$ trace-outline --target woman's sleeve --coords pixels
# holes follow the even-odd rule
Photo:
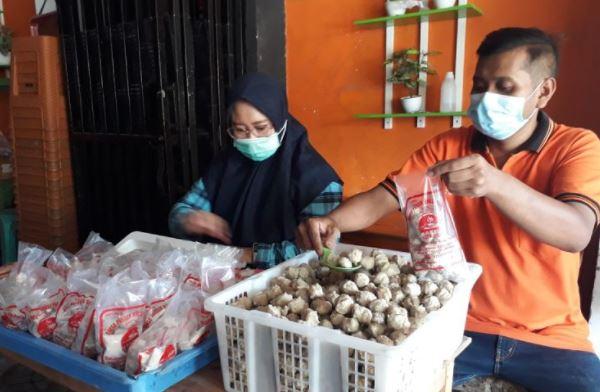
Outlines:
[[[255,243],[253,246],[253,255],[254,265],[258,268],[266,269],[293,257],[300,253],[294,242],[288,241],[283,241],[276,243]],[[300,214],[299,221],[302,221],[310,217],[326,215],[338,207],[342,200],[343,186],[336,182],[331,182],[309,205],[304,208]]]
[[[185,216],[190,213],[197,210],[201,210],[209,212],[211,211],[211,204],[203,180],[201,179],[195,183],[190,191],[178,202],[172,208],[169,215],[169,230],[173,236],[184,239],[189,237],[183,228],[182,223]]]

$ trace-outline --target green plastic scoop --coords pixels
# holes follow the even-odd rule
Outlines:
[[[349,273],[354,272],[360,269],[362,265],[358,264],[357,266],[349,268],[340,267],[340,266],[333,265],[329,262],[329,258],[333,251],[326,247],[323,247],[323,253],[321,257],[320,258],[320,263],[325,266],[332,270],[340,272]]]

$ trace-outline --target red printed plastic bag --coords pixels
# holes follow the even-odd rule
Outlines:
[[[126,372],[131,375],[135,375],[157,369],[176,355],[178,351],[188,349],[201,342],[203,338],[207,335],[212,324],[212,315],[203,309],[204,295],[200,290],[193,289],[189,290],[180,289],[174,296],[167,307],[163,316],[159,319],[135,341],[128,351],[126,366]]]
[[[206,297],[204,293],[196,291],[188,291],[182,290],[182,294],[173,305],[173,306],[179,314],[186,314],[179,326],[179,332],[177,340],[177,347],[179,351],[185,351],[191,349],[203,341],[205,337],[209,335],[213,330],[214,322],[213,314],[204,308],[204,301]]]
[[[94,322],[98,355],[98,361],[118,369],[124,369],[127,351],[132,343],[141,335],[147,310],[146,304],[147,296],[148,280],[135,280],[131,277],[129,269],[119,273],[104,283],[99,289],[95,306]]]
[[[91,231],[82,247],[75,255],[76,263],[88,268],[99,262],[100,258],[111,250],[113,249],[113,244],[103,239],[99,234]]]
[[[144,252],[140,250],[135,250],[123,254],[119,254],[113,251],[110,251],[103,255],[99,262],[100,263],[99,270],[99,278],[102,283],[106,278],[110,278],[127,269],[132,265],[135,260],[140,260]]]
[[[38,267],[34,273],[37,277],[38,283],[28,295],[23,296],[17,303],[18,308],[22,302],[23,313],[25,313],[29,332],[37,338],[51,339],[56,327],[56,313],[59,305],[64,297],[66,288],[64,280],[59,276],[47,268],[42,267]]]
[[[188,261],[188,254],[179,249],[175,249],[162,254],[157,263],[155,277],[173,277],[178,278],[181,274],[182,270]]]
[[[61,277],[66,280],[69,273],[74,267],[74,255],[65,250],[61,248],[57,248],[51,255],[46,263],[46,267]]]
[[[27,272],[35,268],[35,267],[42,266],[50,256],[52,252],[38,245],[23,242],[19,242],[18,247],[18,261],[12,269],[9,276],[17,279],[17,283],[20,284],[29,278]]]
[[[67,293],[59,305],[56,318],[56,328],[53,335],[53,341],[58,344],[71,349],[76,338],[79,327],[88,309],[93,306],[98,287],[97,278],[97,269],[92,268],[83,270],[74,270],[67,281]]]
[[[46,274],[38,272],[40,269],[50,271],[41,267],[48,257],[50,256],[51,252],[39,246],[22,242],[19,242],[18,261],[11,270],[9,274],[0,281],[0,320],[5,327],[13,329],[23,330],[27,330],[28,326],[28,321],[26,316],[27,304],[26,297],[31,293],[33,289],[41,286],[45,282]]]
[[[21,330],[27,330],[27,325],[25,315],[21,308],[16,305],[16,300],[25,293],[24,287],[16,284],[16,279],[9,277],[0,280],[0,320],[3,326],[7,328]]]
[[[78,328],[74,341],[71,347],[71,350],[89,358],[97,358],[97,353],[96,338],[94,322],[95,310],[94,304],[93,304],[87,308]]]
[[[0,319],[4,327],[12,329],[23,330],[27,330],[27,323],[25,315],[21,308],[18,307],[13,298],[16,297],[12,295],[4,293],[5,294],[0,294]]]
[[[182,267],[180,273],[180,284],[184,287],[188,289],[200,289],[202,286],[202,258],[198,254],[197,248],[195,251],[189,253],[186,262]]]
[[[445,187],[438,177],[434,178],[422,175],[410,175],[402,176],[395,176],[400,204],[405,215],[407,223],[410,250],[414,267],[417,272],[424,273],[433,270],[441,272],[450,278],[457,279],[466,272],[466,260],[460,244],[451,212],[445,196]]]
[[[197,253],[201,258],[201,285],[203,290],[208,293],[214,294],[238,282],[236,272],[244,265],[238,260],[240,249],[213,245],[206,250]]]
[[[178,286],[178,279],[172,276],[167,276],[151,279],[148,281],[148,297],[147,301],[148,305],[148,312],[144,324],[144,330],[151,326],[156,320],[160,319],[176,291]]]

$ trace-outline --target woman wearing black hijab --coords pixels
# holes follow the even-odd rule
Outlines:
[[[227,133],[233,138],[233,146],[227,148],[213,160],[202,178],[195,183],[191,191],[173,207],[169,219],[170,230],[176,237],[222,243],[243,248],[246,261],[252,261],[257,267],[268,268],[300,253],[294,243],[295,231],[299,223],[310,216],[325,215],[338,206],[342,196],[342,182],[335,172],[310,144],[305,128],[288,112],[287,99],[284,91],[274,79],[262,74],[250,74],[235,82],[228,98],[228,107],[231,123]]]

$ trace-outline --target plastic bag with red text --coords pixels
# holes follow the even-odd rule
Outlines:
[[[47,268],[49,269],[66,280],[69,273],[73,268],[74,264],[74,255],[67,251],[61,248],[57,248],[52,254],[49,258],[46,264]]]
[[[397,188],[399,201],[406,218],[408,229],[409,245],[414,267],[418,274],[422,275],[430,271],[437,271],[454,280],[459,280],[466,272],[467,265],[463,251],[460,244],[452,214],[445,195],[446,189],[439,177],[431,177],[424,175],[398,175],[394,177]]]
[[[38,267],[31,272],[36,278],[37,282],[26,295],[22,296],[17,302],[17,307],[20,307],[25,315],[28,329],[31,334],[38,338],[51,339],[56,327],[56,315],[58,307],[64,297],[66,289],[65,281],[61,277],[45,267]]]
[[[101,257],[113,248],[113,244],[105,240],[104,240],[98,233],[91,231],[82,247],[75,255],[76,265],[79,266],[83,263],[84,268],[88,268],[99,261]]]
[[[209,245],[204,251],[198,253],[201,260],[201,285],[203,290],[210,294],[214,294],[238,282],[239,272],[241,268],[245,266],[239,259],[241,256],[241,249],[230,247],[225,247],[217,245]]]
[[[89,358],[95,358],[97,355],[96,338],[94,322],[95,310],[93,302],[86,310],[82,319],[79,324],[75,338],[71,346],[71,350]]]
[[[30,294],[33,289],[41,286],[45,281],[46,274],[37,272],[42,266],[52,252],[37,245],[21,242],[19,242],[18,257],[18,261],[13,266],[8,275],[3,278],[0,282],[0,320],[5,327],[13,329],[24,330],[28,329],[28,322],[25,314],[27,303],[24,299]]]
[[[93,306],[98,287],[97,276],[97,268],[86,269],[76,270],[71,273],[67,281],[67,293],[57,308],[56,327],[53,336],[53,341],[58,344],[70,349],[76,338],[79,327],[88,309]]]
[[[36,266],[42,266],[50,256],[52,252],[38,245],[24,242],[19,242],[18,247],[18,258],[17,262],[12,269],[9,276],[17,279],[17,283],[21,283],[28,278],[28,274],[23,271],[30,270]]]
[[[192,348],[203,340],[207,336],[211,329],[213,319],[211,313],[205,311],[203,306],[205,295],[202,291],[192,287],[186,289],[183,285],[173,297],[166,309],[163,316],[150,326],[131,346],[127,354],[126,372],[131,375],[135,375],[157,369],[179,352]]]
[[[96,343],[98,354],[98,361],[117,369],[124,369],[127,351],[131,345],[141,335],[147,311],[147,301],[148,279],[141,279],[132,276],[130,268],[127,268],[108,280],[100,287],[96,298],[94,320]]]

